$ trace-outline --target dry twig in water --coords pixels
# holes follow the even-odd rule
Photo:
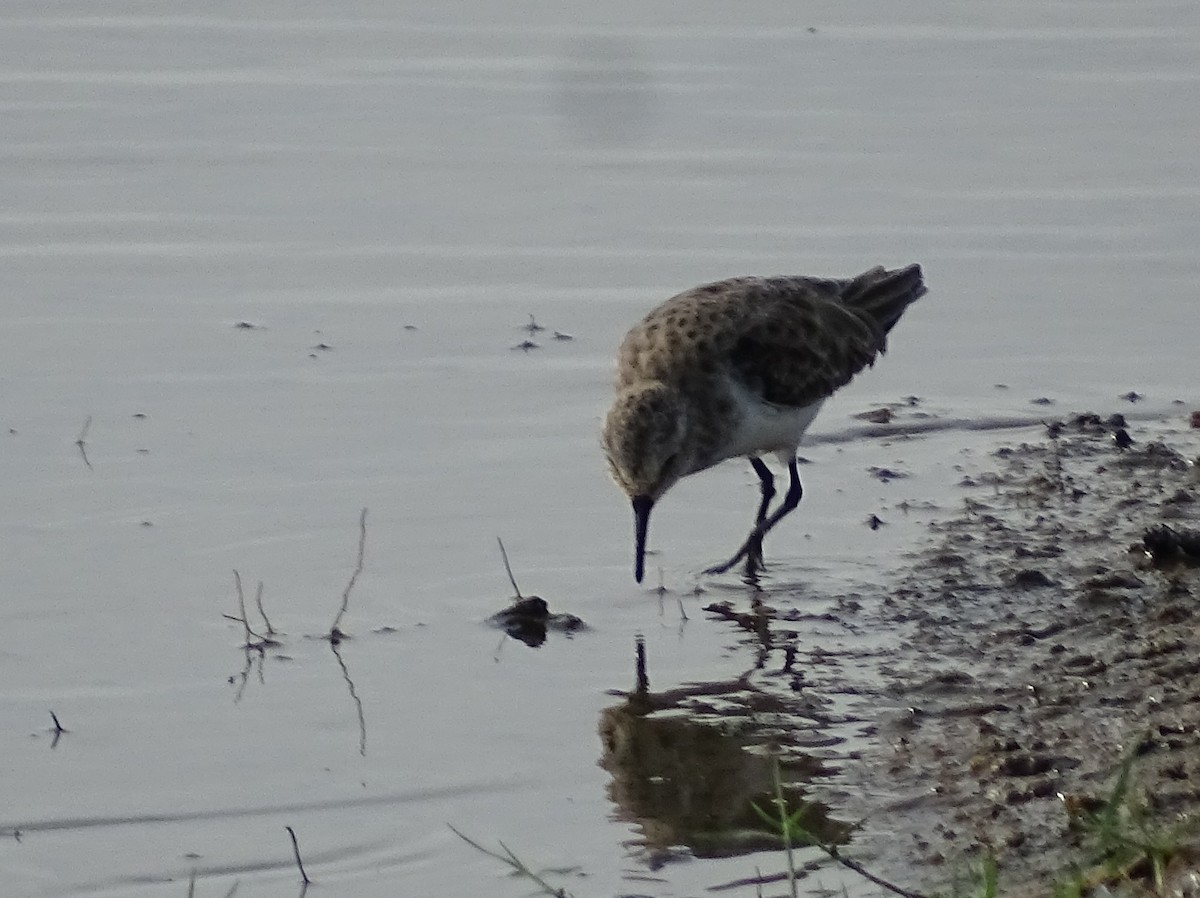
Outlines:
[[[263,581],[259,580],[257,585],[255,601],[257,609],[266,626],[267,634],[273,636],[276,632],[265,612],[262,600],[264,586]]]
[[[296,862],[302,877],[303,886],[308,886],[311,882],[305,871],[302,861],[295,832],[291,826],[284,826],[290,837]]]
[[[86,465],[89,469],[93,468],[87,455],[86,450],[86,436],[93,420],[90,414],[86,419],[75,442]]]
[[[359,745],[360,755],[366,757],[366,729],[365,716],[363,704],[343,658],[339,650],[337,641],[330,639],[330,646],[339,666],[351,697],[356,707],[357,717],[359,728]]]
[[[277,641],[261,636],[253,631],[249,624],[248,620],[242,583],[239,571],[234,568],[233,572],[238,600],[240,616],[222,615],[228,619],[238,621],[243,625],[245,636],[245,648],[254,649],[261,651],[267,646],[278,645]],[[259,595],[261,599],[261,582]]]
[[[366,519],[368,509],[364,507],[360,513],[359,526],[360,533],[356,566],[343,593],[341,606],[327,637],[335,644],[346,638],[346,634],[340,629],[340,623],[347,610],[350,593],[363,570],[366,538]]]
[[[464,834],[452,825],[447,824],[451,831],[461,839],[480,852],[501,862],[511,868],[514,874],[528,879],[537,885],[541,892],[554,898],[573,898],[573,896],[563,888],[556,888],[546,881],[542,875],[528,867],[503,841],[498,843],[503,853],[490,850]]]
[[[518,600],[522,600],[523,597],[515,580],[505,548],[500,537],[498,535],[497,540],[507,574]]]

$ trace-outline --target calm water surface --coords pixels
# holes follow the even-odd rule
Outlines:
[[[3,624],[9,637],[0,648],[0,874],[6,896],[184,895],[193,868],[199,895],[291,896],[299,889],[284,826],[293,826],[322,895],[527,895],[528,889],[454,837],[447,822],[490,845],[500,838],[536,866],[580,868],[560,881],[577,895],[700,895],[707,886],[778,867],[776,854],[654,865],[619,805],[625,784],[603,767],[600,728],[633,680],[634,634],[645,634],[654,689],[737,678],[756,663],[735,627],[705,618],[691,594],[698,571],[740,541],[753,504],[754,476],[737,463],[678,487],[657,513],[654,566],[690,613],[632,583],[629,511],[604,474],[596,434],[620,334],[656,301],[692,283],[742,273],[850,274],[876,263],[923,262],[932,291],[897,328],[889,356],[826,407],[815,431],[838,432],[861,410],[917,393],[931,412],[961,416],[1025,411],[1042,395],[1066,409],[1109,405],[1131,388],[1164,408],[1176,397],[1193,402],[1200,166],[1195,150],[1200,11],[1184,3],[857,3],[477,4],[472,8],[362,1],[345,4],[7,4],[0,14],[0,325]],[[771,542],[774,597],[814,613],[900,564],[930,515],[894,516],[901,500],[953,502],[963,448],[988,449],[946,434],[910,443],[814,445],[804,509]],[[503,536],[521,588],[590,623],[590,632],[531,650],[481,623],[512,596],[494,542]],[[281,643],[245,671],[232,570],[262,594]],[[369,507],[365,567],[351,595],[340,660],[323,640],[355,564],[359,508]],[[813,750],[836,767],[870,718],[825,681],[848,741]],[[844,646],[849,634],[817,623],[799,653]],[[914,476],[884,486],[864,469],[901,463]],[[746,604],[748,593],[731,580],[704,596]],[[876,511],[898,523],[872,533],[861,522]],[[70,730],[53,742],[49,710]]]

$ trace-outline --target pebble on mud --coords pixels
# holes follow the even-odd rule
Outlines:
[[[892,421],[894,414],[891,409],[885,407],[882,407],[868,411],[856,414],[853,417],[857,419],[879,424],[886,424]]]
[[[1012,578],[1012,585],[1018,588],[1025,589],[1041,588],[1055,585],[1053,580],[1040,570],[1029,568],[1016,572]]]

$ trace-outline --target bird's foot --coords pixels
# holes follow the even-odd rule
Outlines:
[[[725,562],[708,568],[702,572],[706,575],[722,574],[727,572],[745,558],[745,574],[750,581],[757,582],[757,573],[763,570],[762,534],[756,529],[739,549],[735,555]]]
[[[759,574],[764,571],[765,567],[762,550],[761,537],[760,537],[746,554],[744,572],[744,580],[748,585],[757,586],[759,582]]]

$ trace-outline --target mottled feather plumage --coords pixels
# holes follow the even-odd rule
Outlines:
[[[879,266],[847,280],[803,277],[740,277],[694,287],[661,303],[627,334],[618,353],[617,397],[606,420],[603,443],[615,479],[632,498],[643,500],[644,514],[674,482],[731,456],[793,451],[821,402],[885,352],[887,335],[909,305],[926,292],[919,265],[889,271]]]

